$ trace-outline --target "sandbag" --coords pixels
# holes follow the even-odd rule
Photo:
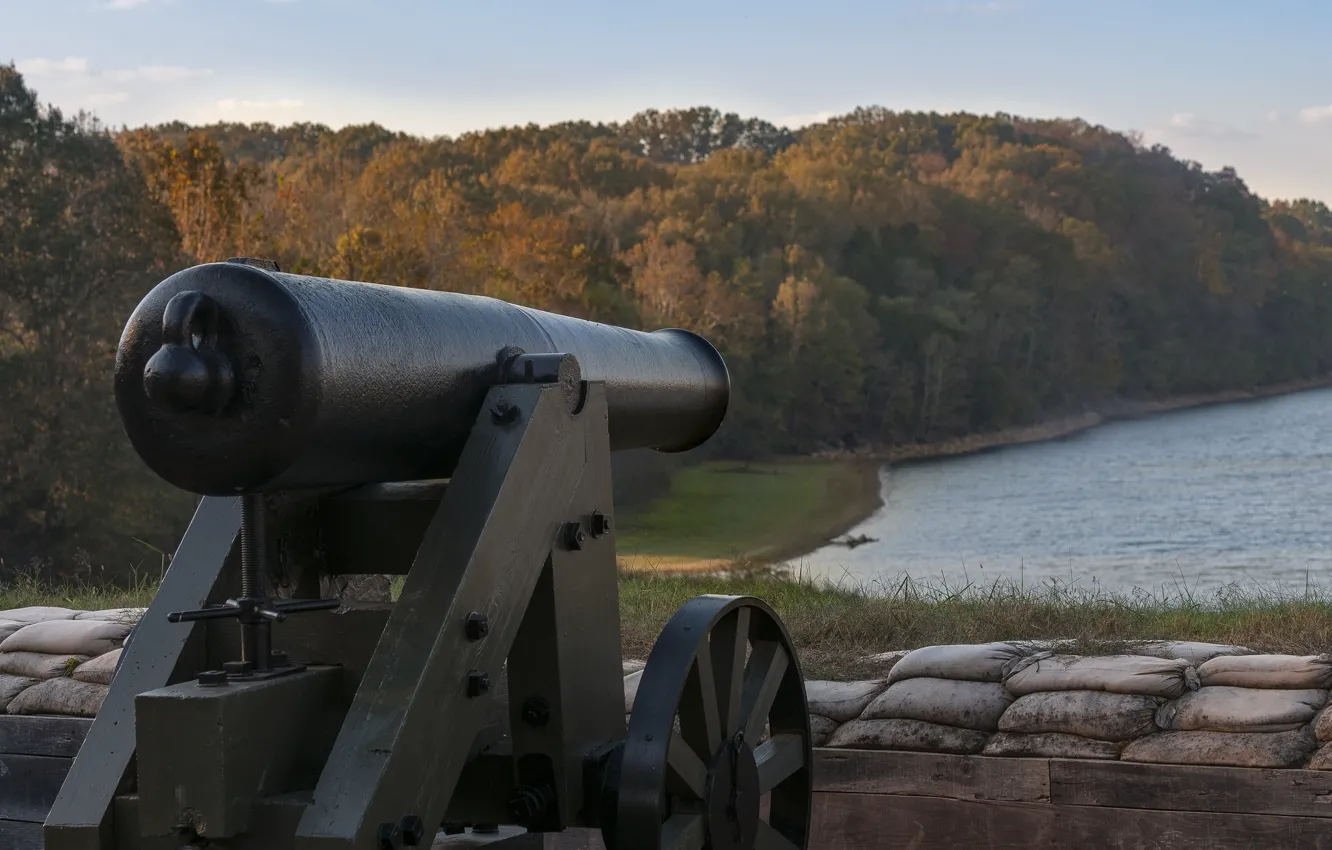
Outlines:
[[[823,747],[831,736],[841,724],[837,721],[822,715],[811,714],[810,719],[812,747]]]
[[[1114,742],[1132,740],[1157,731],[1155,717],[1164,700],[1157,697],[1077,690],[1028,694],[1017,699],[1000,718],[998,728],[1001,732],[1031,735],[1052,734]]]
[[[105,685],[110,685],[118,666],[123,650],[117,649],[86,661],[75,668],[72,674],[72,678],[81,681]]]
[[[1015,643],[992,643],[969,645],[945,645],[925,647],[910,652],[894,665],[888,676],[889,685],[912,678],[928,678],[988,682],[1003,682],[1006,673],[1014,663],[1031,655],[1033,650]]]
[[[69,678],[58,678],[40,682],[24,690],[8,704],[7,713],[28,715],[41,714],[92,717],[96,715],[108,690],[107,686],[79,681]]]
[[[950,726],[991,732],[997,729],[1000,717],[1014,700],[1001,683],[951,680],[936,678],[912,678],[892,684],[864,710],[860,717],[865,720],[909,719]]]
[[[1307,768],[1311,770],[1321,770],[1323,771],[1332,770],[1332,746],[1324,744],[1315,752],[1310,761]]]
[[[910,650],[896,650],[869,655],[858,658],[856,664],[857,668],[872,670],[877,677],[885,677],[891,672],[892,668],[911,652]]]
[[[0,620],[0,641],[8,637],[16,631],[30,624],[20,621]]]
[[[839,727],[824,745],[830,748],[841,748],[908,751],[966,755],[980,753],[989,737],[989,733],[914,720],[900,719],[882,720],[854,720]]]
[[[1187,690],[1196,690],[1198,686],[1197,671],[1185,661],[1126,655],[1096,657],[1068,655],[1049,655],[1041,653],[1019,661],[1004,681],[1006,688],[1016,696],[1048,691],[1088,690],[1159,697],[1170,699],[1179,697]]]
[[[1314,728],[1317,740],[1321,742],[1325,742],[1332,741],[1332,708],[1327,708],[1320,712],[1315,721]]]
[[[40,680],[33,678],[0,674],[0,711],[4,711],[12,700],[29,687],[38,683]]]
[[[1023,734],[1000,732],[990,738],[981,754],[989,756],[1114,760],[1118,758],[1124,743],[1092,739],[1070,734],[1052,733]]]
[[[1204,731],[1161,732],[1129,743],[1121,754],[1121,761],[1147,763],[1268,768],[1299,768],[1305,765],[1318,745],[1308,726],[1293,731],[1269,733],[1243,733]]]
[[[1230,686],[1248,688],[1288,689],[1312,689],[1327,690],[1332,687],[1332,656],[1250,655],[1246,656],[1225,656],[1208,660],[1197,669],[1202,686]]]
[[[1156,717],[1157,725],[1168,731],[1281,732],[1296,729],[1312,721],[1327,701],[1328,692],[1321,690],[1283,690],[1209,686],[1187,694],[1162,706]]]
[[[27,623],[35,623],[53,620],[72,620],[79,612],[69,608],[49,606],[30,606],[21,608],[0,611],[0,620],[16,621]]]
[[[47,654],[74,654],[90,656],[97,656],[121,647],[131,628],[131,624],[92,620],[63,620],[34,623],[16,632],[0,642],[0,652],[35,652]]]
[[[88,656],[65,654],[54,655],[30,652],[0,652],[0,674],[6,674],[46,680],[53,678],[69,676],[78,665],[88,660]]]
[[[92,611],[78,612],[73,619],[78,620],[100,620],[136,624],[147,610],[144,608],[117,608]]]
[[[625,714],[631,713],[639,684],[644,671],[640,669],[624,677],[624,698]]]
[[[1192,641],[1150,641],[1133,647],[1134,653],[1153,657],[1185,660],[1196,667],[1214,658],[1223,656],[1251,655],[1253,651],[1245,647]]]
[[[873,700],[888,687],[885,680],[875,680],[856,682],[841,682],[817,680],[808,680],[805,684],[808,707],[811,714],[823,715],[840,723],[849,721],[858,717]]]

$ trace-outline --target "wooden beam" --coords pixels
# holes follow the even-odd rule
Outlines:
[[[1052,760],[1049,764],[1051,800],[1058,804],[1077,806],[1107,806],[1123,808],[1205,812],[1271,814],[1332,818],[1332,773],[1317,771],[1168,765],[1110,762]]]
[[[0,819],[0,846],[6,850],[43,850],[43,833],[41,824]]]
[[[816,793],[810,850],[954,850],[970,846],[997,850],[1165,850],[1330,850],[1332,835],[1326,819],[1265,815],[1244,815],[1053,805],[868,794]]]
[[[814,785],[817,791],[921,796],[946,798],[1024,802],[1045,802],[1050,800],[1049,773],[1046,760],[859,750],[815,749],[814,754]]]
[[[0,807],[0,819],[31,822],[41,824],[45,820],[52,805],[70,768],[73,759],[42,756],[18,755],[0,755]]]
[[[0,715],[0,754],[64,757],[73,758],[78,752],[93,722],[90,718],[74,717],[7,715]]]

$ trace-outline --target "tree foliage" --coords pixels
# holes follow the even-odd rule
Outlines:
[[[1130,136],[1080,121],[860,109],[798,132],[709,108],[644,112],[622,123],[514,127],[436,139],[415,138],[374,126],[168,125],[120,133],[118,161],[106,134],[41,110],[10,69],[0,116],[6,151],[3,227],[8,261],[24,271],[4,274],[7,342],[0,388],[10,398],[35,391],[34,350],[56,352],[49,342],[70,281],[97,280],[106,301],[66,339],[86,377],[105,367],[117,324],[176,249],[195,262],[242,254],[275,258],[286,270],[405,286],[482,293],[576,316],[646,328],[680,325],[712,338],[727,356],[735,387],[731,416],[708,451],[742,455],[938,440],[1084,410],[1115,399],[1213,392],[1326,375],[1332,370],[1324,329],[1332,318],[1332,211],[1317,201],[1266,202],[1229,169],[1211,172]],[[59,481],[72,480],[82,456],[51,441],[77,440],[78,429],[54,418],[104,415],[93,392],[86,409],[47,399],[15,420],[3,436],[8,466],[69,455]],[[1,500],[0,528],[9,533],[38,502],[63,504],[60,487],[49,482]],[[57,178],[42,170],[64,156]]]

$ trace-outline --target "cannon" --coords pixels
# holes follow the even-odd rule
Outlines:
[[[707,442],[724,420],[731,390],[726,365],[711,343],[685,330],[642,332],[538,311],[484,297],[287,274],[270,261],[236,258],[177,271],[147,294],[126,323],[115,362],[114,395],[127,438],[147,466],[164,480],[199,497],[197,508],[43,826],[47,850],[161,850],[184,847],[247,850],[396,850],[461,840],[537,848],[580,834],[613,850],[788,850],[807,847],[811,807],[811,736],[800,663],[786,629],[769,605],[753,597],[699,596],[673,614],[646,660],[631,713],[625,710],[610,453],[630,448],[682,452]],[[391,603],[331,592],[339,576],[396,575],[402,583]]]

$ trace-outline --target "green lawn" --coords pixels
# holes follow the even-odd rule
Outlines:
[[[880,502],[876,467],[858,462],[801,460],[746,464],[719,462],[686,468],[675,476],[670,492],[639,513],[621,517],[618,551],[624,561],[677,565],[687,562],[774,560],[801,554],[842,533],[869,514]]]

